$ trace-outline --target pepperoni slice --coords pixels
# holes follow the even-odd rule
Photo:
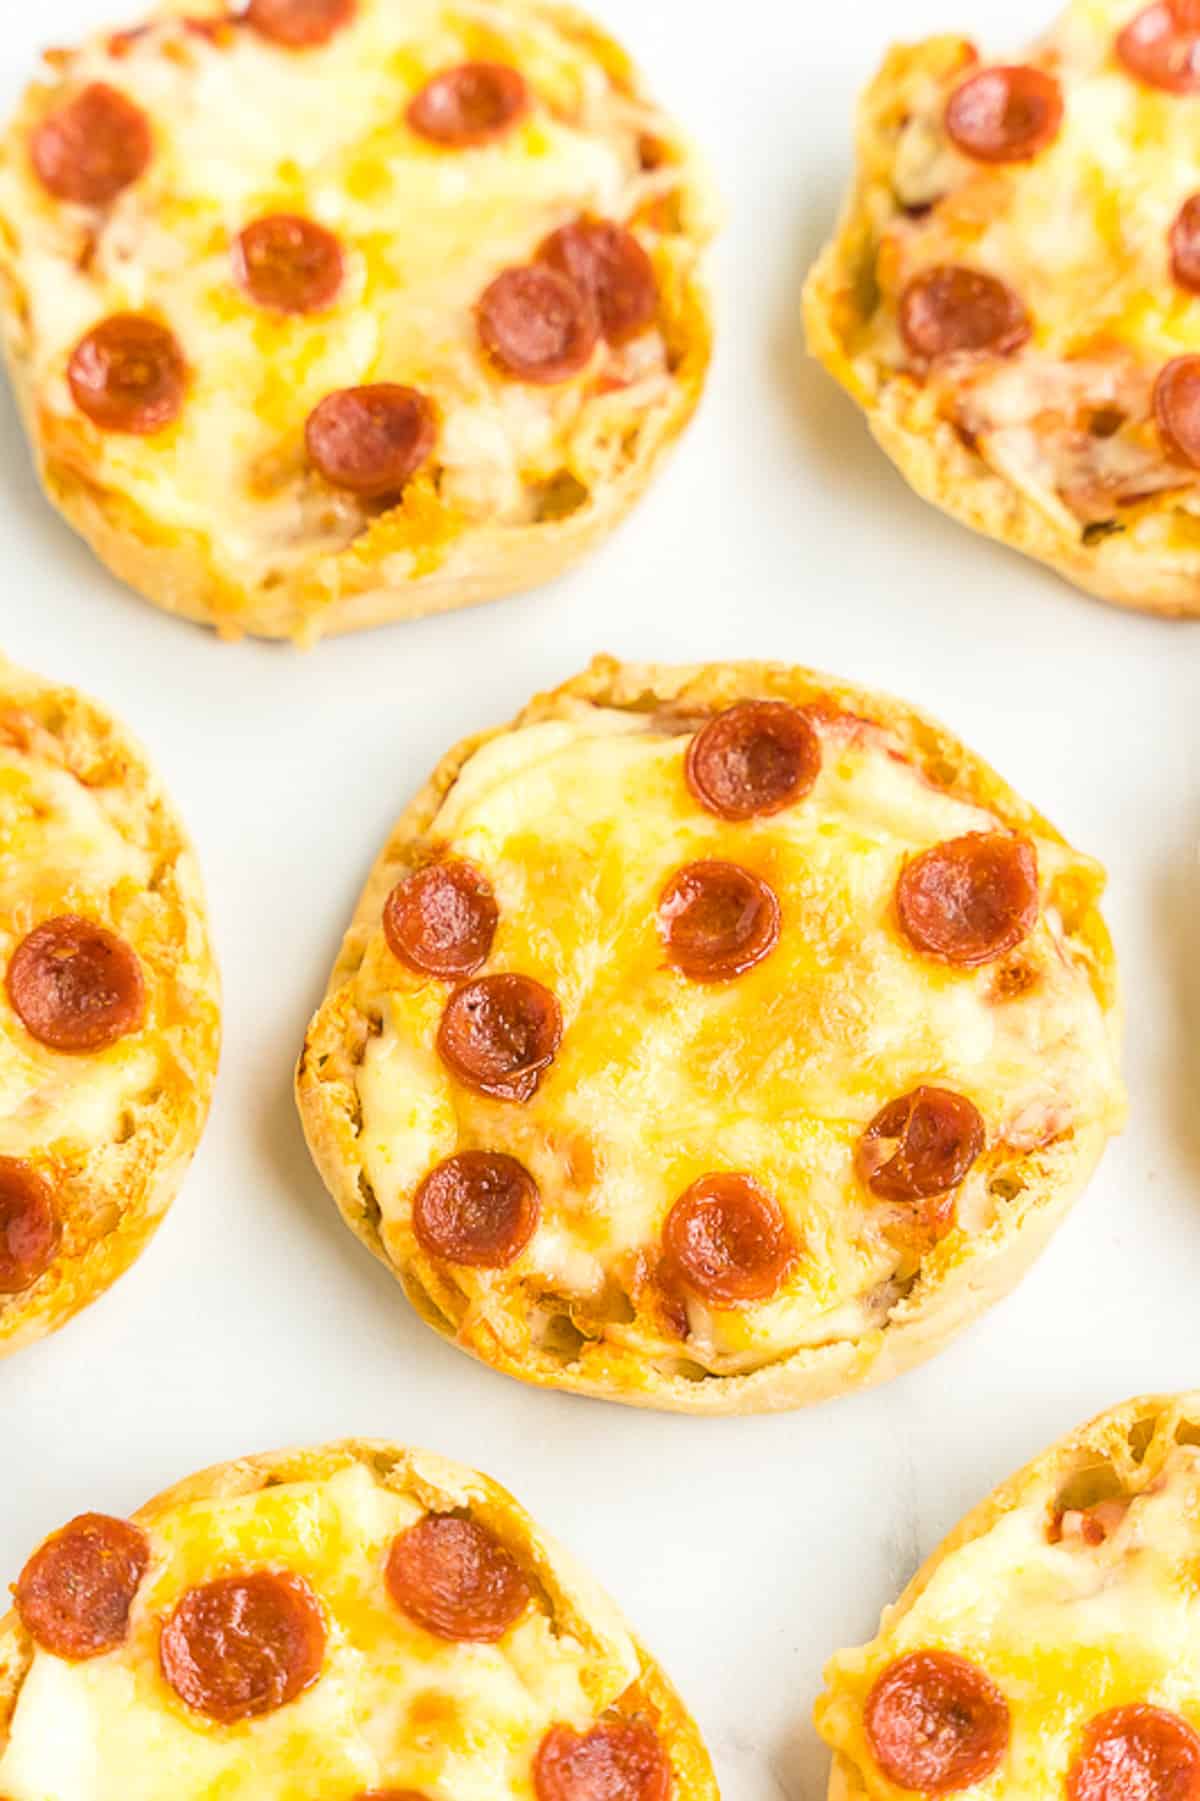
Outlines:
[[[1003,1695],[982,1669],[958,1655],[942,1652],[919,1652],[901,1658],[884,1672],[867,1697],[864,1726],[874,1757],[886,1777],[901,1788],[933,1795],[954,1793],[984,1781],[1004,1759],[1010,1739],[1010,1712]]]
[[[985,1147],[986,1127],[979,1111],[966,1097],[938,1087],[924,1086],[885,1105],[868,1127],[858,1147],[859,1174],[873,1193],[886,1200],[905,1202],[936,1197],[960,1185]]]
[[[438,1050],[449,1068],[467,1087],[499,1099],[523,1102],[532,1098],[559,1048],[563,1031],[562,1013],[554,994],[533,979],[511,973],[480,978],[459,988],[446,1006],[438,1033]]]
[[[1200,356],[1191,355],[1177,358],[1168,363],[1158,376],[1154,392],[1155,413],[1160,430],[1170,449],[1192,465],[1200,467]]]
[[[527,82],[516,68],[501,63],[474,61],[448,68],[432,78],[411,101],[406,117],[411,128],[421,136],[443,147],[466,148],[481,146],[503,136],[525,116],[531,103]]]
[[[684,771],[692,794],[706,810],[733,822],[777,813],[808,795],[822,767],[820,743],[815,727],[803,712],[783,702],[747,701],[731,707],[709,722],[689,744]]]
[[[610,345],[621,346],[640,335],[654,323],[658,308],[658,288],[652,261],[636,237],[627,229],[611,221],[582,221],[563,227],[545,240],[538,253],[538,260],[567,277],[585,297],[599,323],[601,333]]]
[[[482,874],[466,861],[450,861],[427,866],[400,882],[391,892],[384,907],[383,924],[386,940],[393,954],[412,971],[445,979],[457,979],[473,974],[488,959],[500,916],[492,886]]]
[[[306,448],[312,464],[330,484],[371,500],[398,495],[415,472],[430,456],[436,441],[436,422],[432,405],[424,395],[411,388],[386,382],[336,391],[322,400],[309,416],[306,428]]]
[[[413,1201],[413,1230],[419,1244],[432,1257],[467,1267],[494,1269],[507,1267],[521,1255],[536,1230],[541,1206],[537,1186],[529,1172],[515,1158],[499,1153],[470,1151],[457,1154],[439,1165],[421,1182]]]
[[[453,1515],[430,1515],[394,1540],[386,1567],[386,1583],[393,1602],[407,1618],[433,1635],[452,1642],[498,1643],[524,1614],[531,1601],[530,1589],[517,1562],[490,1532],[475,1521]]]
[[[262,1570],[218,1579],[186,1591],[163,1629],[160,1642],[160,1663],[167,1683],[188,1707],[219,1723],[229,1724],[271,1713],[295,1699],[318,1680],[325,1655],[326,1629],[320,1604],[307,1582],[294,1574]]]
[[[658,907],[658,929],[670,962],[687,978],[701,983],[720,982],[737,977],[763,961],[776,948],[781,932],[781,909],[775,893],[763,879],[736,864],[719,861],[699,861],[680,870],[665,887]]]
[[[286,48],[301,49],[323,45],[339,31],[350,25],[356,16],[357,0],[250,0],[245,16],[249,24],[264,37]]]
[[[1005,283],[983,272],[958,265],[939,265],[925,271],[909,283],[901,298],[899,310],[900,331],[912,354],[926,360],[961,352],[983,352],[1008,356],[1023,346],[1031,336],[1032,322],[1021,300]]]
[[[187,374],[182,348],[171,331],[154,320],[135,314],[116,314],[102,321],[79,342],[70,359],[66,376],[75,402],[80,411],[104,431],[152,436],[173,422],[182,410]]]
[[[477,308],[477,325],[483,347],[498,366],[509,375],[534,385],[559,385],[579,374],[590,362],[599,336],[597,319],[586,298],[571,280],[556,270],[540,264],[506,270],[487,288]]]
[[[60,1242],[61,1230],[52,1193],[47,1183],[28,1162],[0,1156],[0,1296],[23,1293],[46,1271]]]
[[[126,1521],[91,1512],[78,1517],[44,1542],[24,1567],[14,1591],[17,1610],[23,1625],[40,1648],[66,1660],[83,1661],[117,1648],[126,1639],[130,1609],[149,1564],[149,1545],[142,1531]]]
[[[255,304],[284,313],[310,313],[328,307],[336,297],[344,279],[344,260],[340,244],[335,235],[311,220],[296,215],[279,214],[263,217],[245,228],[234,243],[233,259],[236,278]]]
[[[1182,206],[1172,226],[1169,236],[1172,275],[1177,284],[1193,293],[1200,293],[1200,194],[1193,194]]]
[[[796,1260],[797,1248],[778,1202],[748,1176],[735,1174],[710,1174],[692,1185],[670,1210],[664,1229],[663,1241],[668,1268],[680,1282],[703,1299],[724,1307],[773,1298]]]
[[[1083,1750],[1068,1773],[1067,1801],[1200,1801],[1200,1737],[1179,1715],[1148,1705],[1137,1704],[1114,1709],[1091,1721],[1084,1734]]]
[[[146,1007],[145,985],[139,961],[127,943],[103,927],[73,914],[44,921],[18,945],[8,965],[7,990],[12,1005],[29,1034],[57,1052],[86,1053],[106,1048],[142,1026]]]
[[[1192,93],[1200,90],[1200,11],[1193,0],[1156,0],[1135,16],[1116,39],[1116,53],[1130,74],[1142,82],[1175,93]]]
[[[565,1724],[551,1727],[543,1738],[533,1763],[535,1801],[668,1801],[673,1787],[672,1768],[663,1745],[649,1725],[636,1720],[599,1724],[581,1736]]]
[[[933,847],[905,864],[896,891],[900,925],[916,950],[961,967],[980,967],[1009,953],[1033,931],[1039,916],[1037,852],[1028,840],[1002,833],[971,833]]]
[[[976,161],[998,164],[1031,160],[1059,135],[1065,108],[1060,85],[1052,76],[1037,68],[1025,65],[984,69],[959,86],[949,100],[945,116],[946,131],[957,148]]]
[[[30,141],[33,166],[42,185],[58,199],[81,205],[106,206],[144,173],[153,156],[153,136],[145,112],[119,90],[100,82],[85,87],[75,98],[41,122]]]

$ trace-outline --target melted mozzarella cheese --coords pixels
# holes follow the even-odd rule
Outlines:
[[[956,971],[914,954],[893,925],[894,886],[906,857],[941,840],[996,825],[992,817],[934,787],[874,729],[841,720],[823,728],[823,771],[809,800],[774,817],[731,826],[698,808],[683,780],[687,736],[667,734],[639,715],[581,707],[577,715],[503,734],[467,762],[429,830],[429,840],[484,870],[496,890],[501,920],[488,971],[520,971],[551,988],[563,1009],[566,1030],[560,1052],[530,1103],[512,1106],[478,1097],[454,1081],[435,1050],[445,985],[406,973],[376,933],[356,981],[358,1006],[381,1024],[357,1072],[363,1165],[381,1209],[383,1238],[398,1263],[412,1255],[411,1198],[421,1176],[459,1148],[483,1146],[518,1156],[542,1190],[542,1226],[511,1276],[454,1272],[468,1293],[517,1293],[526,1284],[577,1302],[615,1285],[636,1307],[641,1254],[656,1247],[670,1205],[710,1171],[748,1171],[778,1198],[804,1251],[795,1272],[773,1302],[695,1316],[688,1354],[725,1373],[754,1367],[796,1347],[855,1337],[880,1321],[904,1262],[853,1170],[857,1140],[882,1105],[928,1081],[965,1093],[984,1114],[991,1148],[962,1188],[958,1212],[967,1229],[984,1230],[996,1215],[993,1179],[1025,1151],[1073,1129],[1118,1123],[1122,1101],[1108,1025],[1086,975],[1062,947],[1052,899],[1069,853],[1040,842],[1044,916],[1020,954],[1033,976],[1025,993],[997,1001],[991,971]],[[783,907],[782,941],[762,964],[734,982],[696,985],[666,965],[656,926],[657,899],[680,866],[711,856],[744,864],[771,883]]]

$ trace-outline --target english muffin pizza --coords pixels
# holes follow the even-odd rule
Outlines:
[[[1200,169],[1200,10],[1193,0],[1073,0],[1048,34],[1014,59],[987,60],[965,37],[946,36],[892,50],[861,105],[858,176],[839,231],[809,280],[806,311],[812,348],[864,408],[873,433],[918,492],[969,525],[1048,563],[1082,588],[1131,607],[1169,614],[1200,614]]]
[[[1200,1565],[1200,1393],[1130,1402],[1054,1446],[967,1517],[884,1616],[873,1643],[832,1659],[817,1725],[835,1753],[829,1801],[900,1801],[900,1797],[956,1795],[994,1801],[1194,1801],[1200,1794],[1200,1643],[1195,1575]]]
[[[709,305],[699,266],[713,223],[707,184],[682,134],[648,97],[626,56],[578,12],[553,0],[453,0],[188,0],[70,51],[51,51],[0,147],[0,268],[8,358],[48,493],[116,573],[159,605],[222,630],[313,640],[325,634],[479,601],[549,580],[602,538],[640,495],[699,400],[710,349]]]
[[[1114,961],[1098,905],[1104,877],[974,755],[915,710],[811,672],[760,663],[667,669],[606,661],[529,705],[509,727],[459,744],[401,819],[371,875],[300,1060],[297,1091],[311,1150],[349,1226],[393,1269],[424,1319],[489,1365],[532,1382],[649,1406],[707,1413],[785,1408],[888,1377],[931,1352],[1014,1283],[1075,1199],[1123,1115]]]
[[[206,1115],[219,1051],[218,987],[199,876],[187,839],[143,753],[99,707],[75,693],[24,673],[0,660],[0,1357],[52,1331],[109,1286],[138,1255],[166,1211],[199,1139]]]
[[[666,1677],[635,1641],[610,1601],[495,1483],[441,1459],[371,1441],[228,1463],[183,1483],[126,1520],[87,1512],[36,1549],[14,1586],[15,1609],[0,1626],[0,1788],[9,1801],[212,1801],[587,1801],[718,1801],[711,1765],[695,1726]]]

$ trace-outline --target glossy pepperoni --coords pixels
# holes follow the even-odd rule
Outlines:
[[[798,709],[779,701],[747,701],[733,706],[709,722],[693,739],[686,756],[685,772],[690,791],[705,809],[732,822],[775,814],[804,798],[814,785],[821,768],[820,738],[808,717]]]
[[[744,973],[768,957],[778,944],[781,928],[781,908],[774,892],[764,880],[738,865],[719,861],[700,861],[677,872],[663,892],[658,907],[658,928],[669,962],[689,979],[702,983],[726,981]]]
[[[358,0],[250,0],[245,16],[249,24],[264,37],[286,48],[303,49],[322,45],[355,19]]]
[[[1115,51],[1129,73],[1146,84],[1179,94],[1200,91],[1200,9],[1193,0],[1155,0],[1134,17],[1117,38]]]
[[[658,308],[658,287],[653,265],[646,251],[630,231],[613,222],[584,220],[564,227],[552,234],[540,247],[539,260],[569,278],[588,301],[607,343],[619,347],[640,335],[654,323]]]
[[[477,324],[482,346],[504,372],[520,380],[539,385],[557,385],[579,374],[590,362],[599,337],[598,321],[586,298],[569,278],[543,264],[506,270],[487,288],[477,308]]]
[[[252,300],[262,307],[286,313],[310,313],[327,307],[335,300],[344,279],[344,259],[338,238],[313,221],[297,215],[277,214],[263,217],[244,229],[234,243],[233,259],[236,278]]]
[[[664,1227],[663,1241],[668,1270],[689,1290],[708,1301],[724,1306],[767,1300],[776,1294],[796,1259],[797,1248],[778,1202],[746,1175],[718,1173],[701,1178],[673,1206]]]
[[[1200,467],[1200,356],[1177,357],[1164,367],[1157,379],[1154,394],[1155,413],[1160,430],[1170,450],[1194,466]]]
[[[976,161],[998,164],[1031,160],[1059,136],[1064,110],[1061,86],[1052,76],[1030,65],[986,68],[960,85],[951,97],[944,116],[948,134],[958,148]]]
[[[1182,206],[1171,228],[1169,239],[1172,275],[1177,284],[1193,293],[1200,293],[1200,194],[1193,194]]]
[[[221,1578],[186,1591],[163,1629],[160,1642],[161,1667],[167,1683],[188,1707],[219,1723],[228,1724],[274,1712],[311,1687],[319,1677],[325,1656],[326,1628],[320,1604],[307,1582],[294,1574],[262,1570]]]
[[[144,173],[153,156],[153,138],[149,122],[143,110],[120,91],[104,83],[92,83],[61,108],[47,117],[34,132],[31,144],[32,165],[43,186],[55,197],[75,204],[101,206],[109,204]]]
[[[536,1801],[668,1801],[674,1785],[671,1765],[662,1743],[650,1726],[637,1720],[603,1723],[580,1735],[566,1725],[555,1725],[544,1735],[536,1755],[533,1774]]]
[[[905,936],[918,951],[961,967],[978,967],[994,961],[1010,952],[1032,932],[1039,918],[1038,868],[1035,847],[1024,838],[1002,833],[971,833],[935,846],[905,864],[896,891],[899,920]]]
[[[394,1540],[387,1563],[386,1584],[394,1603],[406,1617],[433,1635],[451,1642],[495,1643],[502,1639],[528,1608],[532,1596],[518,1563],[490,1532],[475,1521],[452,1515],[429,1515]]]
[[[371,500],[397,495],[433,451],[437,434],[434,410],[426,396],[411,388],[386,382],[336,391],[320,402],[310,415],[306,427],[306,447],[311,463],[330,484]]]
[[[526,115],[530,104],[529,90],[521,73],[510,65],[476,60],[449,68],[434,76],[413,99],[406,114],[410,128],[429,141],[448,148],[474,148],[502,137]]]
[[[391,892],[384,907],[383,926],[388,946],[396,957],[413,971],[445,979],[461,979],[477,971],[489,956],[500,916],[494,893],[486,877],[465,861],[448,861],[427,866],[401,881]]]
[[[81,339],[73,351],[66,374],[75,404],[85,416],[104,431],[152,436],[173,422],[182,410],[188,372],[181,346],[171,331],[154,320],[135,314],[117,314],[104,320]]]
[[[1020,298],[1008,286],[993,276],[959,265],[937,265],[911,280],[900,299],[899,320],[902,335],[912,355],[928,361],[952,353],[975,352],[1007,356],[1026,344],[1032,329],[1030,318]]]
[[[100,1051],[142,1026],[146,1007],[145,983],[137,956],[123,940],[96,923],[71,914],[50,919],[34,929],[16,948],[8,966],[7,989],[12,1006],[28,1032],[40,1042],[59,1052],[84,1053]]]
[[[538,1189],[530,1173],[515,1158],[499,1153],[469,1151],[457,1154],[436,1167],[420,1184],[413,1201],[413,1229],[419,1245],[431,1256],[461,1266],[495,1269],[507,1267],[521,1255],[536,1230],[540,1209]]]
[[[28,1162],[8,1157],[0,1157],[0,1296],[23,1293],[47,1270],[59,1243],[61,1232],[53,1195],[48,1184]]]
[[[878,1679],[866,1702],[865,1729],[874,1757],[885,1776],[902,1789],[933,1795],[953,1794],[984,1781],[1004,1761],[1010,1738],[1010,1712],[1003,1695],[982,1669],[960,1656],[943,1652],[919,1652],[898,1659]]]
[[[867,1129],[858,1148],[859,1173],[873,1193],[886,1200],[905,1202],[933,1198],[959,1186],[985,1147],[986,1127],[979,1111],[966,1097],[939,1087],[923,1086],[883,1107]]]
[[[1156,1707],[1136,1704],[1109,1711],[1093,1720],[1085,1730],[1082,1751],[1070,1769],[1067,1785],[1068,1801],[1200,1801],[1200,1737],[1180,1716]]]
[[[130,1610],[149,1563],[149,1545],[142,1531],[126,1521],[93,1513],[79,1516],[45,1542],[24,1567],[14,1590],[16,1606],[23,1625],[40,1648],[66,1660],[81,1661],[106,1653],[125,1642]]]
[[[563,1030],[561,1010],[553,994],[533,979],[511,973],[479,978],[459,988],[447,1004],[438,1033],[438,1051],[450,1069],[467,1086],[498,1099],[524,1102],[532,1098],[559,1048]]]

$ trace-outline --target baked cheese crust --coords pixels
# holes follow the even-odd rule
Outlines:
[[[909,708],[811,672],[760,663],[667,669],[598,660],[587,673],[531,703],[510,727],[458,745],[398,824],[368,883],[300,1059],[297,1094],[313,1156],[347,1223],[396,1274],[425,1320],[489,1364],[529,1381],[648,1406],[708,1413],[786,1408],[891,1376],[925,1356],[1012,1286],[1070,1206],[1123,1117],[1114,957],[1097,905],[1104,876],[949,734]],[[962,838],[1036,854],[1038,892],[1017,944],[978,967],[954,967],[909,943],[897,922],[897,882],[923,852]],[[688,774],[704,733],[764,699],[816,745],[821,765],[807,796],[769,815],[731,822],[699,805]],[[417,972],[396,953],[395,906],[425,875],[467,865],[494,894],[495,938],[468,983]],[[742,970],[687,971],[664,948],[681,872],[717,864],[762,899],[749,910],[766,932]],[[463,1021],[516,984],[562,1029],[522,1093],[484,1092],[462,1075]],[[932,1086],[962,1160],[922,1195],[877,1191],[862,1166],[891,1104]],[[687,1247],[676,1202],[713,1177],[743,1184],[715,1202],[716,1237],[749,1218],[747,1243]],[[731,1265],[715,1277],[686,1267],[696,1253]]]
[[[355,0],[326,41],[296,48],[255,27],[258,15],[305,13],[294,1],[236,16],[214,0],[167,6],[145,26],[48,54],[0,149],[0,262],[9,361],[48,494],[116,573],[159,605],[235,636],[245,632],[302,640],[496,597],[552,579],[610,531],[646,486],[699,400],[710,350],[709,304],[699,265],[714,226],[713,202],[690,145],[645,93],[626,56],[580,14],[547,0]],[[495,278],[533,263],[559,230],[600,221],[633,235],[620,267],[649,309],[603,330],[575,368],[524,379],[490,353],[478,309]],[[391,481],[330,467],[307,426],[322,401],[383,383],[417,393],[423,416]],[[100,323],[132,316],[170,334],[151,409],[124,430],[83,410],[103,371],[74,359]],[[516,84],[512,118],[463,142],[422,136],[412,110],[428,86],[467,67]],[[316,247],[258,246],[243,235],[263,221],[317,229]],[[89,105],[114,138],[113,163],[86,164],[76,140],[97,129]],[[450,88],[451,125],[477,125],[478,90]],[[113,378],[110,343],[107,378],[128,418],[144,369]],[[518,296],[517,332],[528,332],[528,301]]]
[[[70,690],[43,681],[0,660],[0,1356],[55,1330],[109,1286],[135,1259],[163,1217],[197,1144],[207,1115],[219,1045],[219,992],[199,874],[188,841],[143,753],[97,705]],[[100,1040],[93,1023],[88,1044],[65,1045],[38,979],[37,949],[61,921],[80,921],[84,953],[97,930],[138,989],[139,1016],[122,1019]]]

